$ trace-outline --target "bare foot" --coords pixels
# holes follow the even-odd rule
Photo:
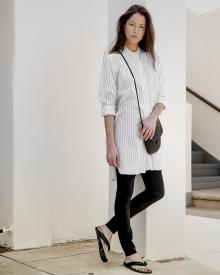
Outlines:
[[[134,253],[134,254],[127,256],[126,255],[124,262],[125,260],[125,264],[126,263],[133,261],[144,262],[143,257],[141,257],[138,253]],[[144,266],[134,265],[131,267],[138,271],[146,272],[147,271],[152,271],[148,268],[146,267],[148,266]]]
[[[102,225],[98,227],[102,227],[101,228],[105,236],[109,242],[110,244],[113,234],[105,224]]]

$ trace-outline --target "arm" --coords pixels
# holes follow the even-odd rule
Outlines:
[[[108,164],[114,166],[119,166],[119,154],[115,142],[114,123],[116,111],[116,95],[117,91],[116,78],[116,73],[109,57],[110,56],[106,56],[103,60],[99,91],[99,97],[101,105],[101,114],[104,118],[105,129],[106,135],[106,149],[107,147],[106,157]]]
[[[158,61],[157,65],[158,81],[157,100],[156,104],[154,106],[153,110],[150,114],[147,119],[143,120],[144,127],[140,131],[139,138],[147,140],[148,138],[152,139],[153,135],[154,136],[156,125],[157,120],[159,117],[162,111],[166,109],[166,102],[165,98],[166,90],[164,76],[161,64]]]
[[[106,136],[106,145],[107,147],[113,145],[115,145],[115,141],[114,128],[114,123],[115,117],[112,115],[106,115],[105,117],[104,115],[104,120]]]
[[[118,150],[115,143],[114,126],[114,121],[115,117],[111,115],[106,115],[108,116],[104,116],[104,120],[106,135],[106,146],[107,150],[106,155],[106,159],[109,164],[115,167],[117,166],[118,168],[120,159]]]
[[[165,105],[162,103],[156,103],[153,109],[153,110],[149,116],[151,118],[155,120],[158,120],[156,119],[160,117],[159,116],[164,109],[165,109]]]

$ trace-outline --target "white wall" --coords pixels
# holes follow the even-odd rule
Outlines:
[[[186,2],[187,4],[187,8],[198,14],[203,14],[214,11],[220,9],[220,1],[218,0],[187,0]]]
[[[192,165],[191,167],[192,159],[192,108],[191,104],[187,103],[186,106],[186,151],[185,149],[186,155],[186,192],[191,192],[192,190],[192,175],[191,171]]]
[[[106,48],[108,36],[107,29],[107,1],[102,0],[78,2],[56,0],[56,10],[53,17],[53,24],[56,24],[56,32],[53,37],[57,45],[52,53],[53,61],[49,69],[55,68],[54,75],[55,82],[52,86],[51,93],[53,97],[53,105],[51,115],[50,137],[52,141],[50,148],[51,156],[51,184],[53,188],[51,205],[52,213],[52,232],[53,242],[65,241],[75,239],[88,239],[95,238],[94,226],[106,222],[108,211],[108,171],[105,158],[105,135],[98,96],[98,87],[104,48]],[[57,21],[58,15],[62,17]]]
[[[12,169],[13,165],[12,161],[13,155],[13,143],[12,139],[13,133],[12,108],[13,82],[13,68],[14,46],[14,25],[13,2],[12,0],[0,0],[0,74],[0,127],[1,131],[0,136],[0,227],[12,225],[12,203],[13,187],[12,185],[13,179]],[[11,245],[11,233],[0,234],[0,244],[7,244]]]
[[[199,94],[211,102],[220,107],[220,98],[219,94],[220,84],[219,85],[220,73],[219,67],[220,61],[220,56],[219,52],[220,44],[220,38],[218,34],[219,30],[218,27],[220,23],[220,11],[206,14],[202,16],[197,15],[188,10],[187,13],[187,61],[187,86],[194,90]],[[220,147],[218,146],[220,137],[220,131],[216,125],[220,125],[220,117],[219,113],[200,100],[188,93],[187,94],[187,101],[192,104],[192,121],[193,125],[192,130],[192,139],[207,150],[218,159],[220,159]]]
[[[187,14],[187,27],[186,31],[187,37],[187,41],[186,45],[187,49],[187,85],[191,88],[198,92],[199,94],[218,106],[220,106],[220,101],[219,90],[220,86],[219,82],[220,74],[219,66],[220,62],[220,56],[219,52],[220,44],[219,30],[220,20],[220,12],[215,12],[201,16],[195,14],[188,10],[186,14]]]
[[[108,173],[104,149],[105,144],[103,122],[100,113],[100,108],[98,100],[98,87],[103,51],[107,44],[107,2],[99,0],[95,2],[76,2],[69,0],[62,1],[58,0],[15,0],[16,49],[14,109],[14,134],[15,146],[14,169],[14,223],[15,227],[14,244],[16,248],[20,248],[44,245],[54,242],[91,238],[95,237],[94,226],[106,220],[108,208]]]
[[[163,168],[163,174],[165,186],[165,197],[147,210],[147,241],[146,245],[149,258],[154,259],[169,258],[183,256],[185,252],[184,249],[185,233],[184,229],[185,215],[185,194],[186,178],[185,155],[185,145],[186,121],[185,116],[186,112],[185,83],[185,12],[186,5],[184,1],[180,0],[176,1],[170,0],[166,1],[158,0],[150,0],[146,2],[154,19],[156,35],[156,48],[163,64],[167,86],[167,109],[161,114],[161,120],[164,126],[164,134],[163,139],[164,145]]]

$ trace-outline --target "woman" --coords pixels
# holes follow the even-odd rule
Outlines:
[[[108,164],[115,170],[117,181],[117,188],[115,202],[115,216],[105,224],[95,227],[99,246],[99,251],[102,261],[106,262],[112,236],[117,230],[121,245],[125,255],[124,265],[134,271],[142,273],[152,273],[147,264],[137,252],[135,245],[132,240],[133,236],[130,224],[130,218],[143,210],[150,205],[161,199],[165,194],[161,166],[161,146],[156,153],[149,155],[146,150],[143,140],[151,139],[154,134],[156,126],[156,122],[160,114],[165,108],[165,94],[164,81],[159,60],[154,51],[154,44],[155,38],[151,15],[145,7],[140,5],[132,5],[125,13],[120,16],[117,27],[117,38],[115,44],[108,55],[104,56],[103,60],[100,84],[99,95],[101,106],[101,113],[104,119],[106,134],[106,141],[107,151],[106,156]],[[146,189],[131,200],[134,187],[134,182],[136,174],[141,174]],[[127,65],[119,52],[121,52],[127,61],[135,77],[141,113],[143,120],[143,129],[141,124],[136,92],[135,90],[134,81]]]

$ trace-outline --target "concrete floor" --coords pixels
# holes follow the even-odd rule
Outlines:
[[[109,256],[109,260],[107,263],[103,263],[99,257],[97,243],[96,239],[91,241],[73,242],[47,247],[24,250],[8,252],[0,254],[0,275],[42,275],[46,274],[63,275],[84,274],[91,275],[109,275],[113,274],[117,275],[124,274],[140,274],[129,270],[123,266],[124,255],[116,252],[110,251]],[[168,262],[165,263],[153,262],[148,261],[148,266],[153,270],[152,274],[159,275],[159,274],[168,275],[219,275],[220,273],[204,265],[189,259],[184,260]]]

